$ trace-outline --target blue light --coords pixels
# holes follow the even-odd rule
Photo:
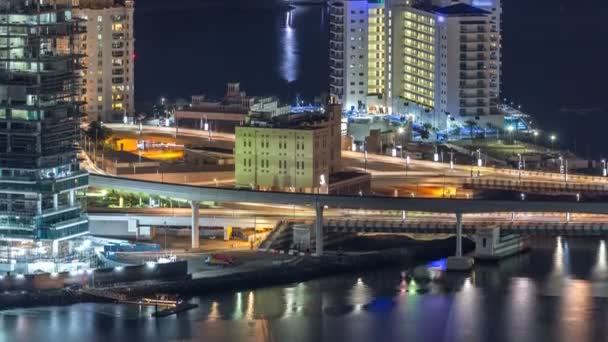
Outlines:
[[[430,269],[442,270],[442,271],[446,270],[447,259],[443,258],[443,259],[436,260],[429,263],[425,266]]]
[[[445,21],[445,17],[441,16],[438,17],[438,22],[441,23],[443,23]]]
[[[364,306],[365,309],[370,312],[388,312],[392,310],[395,305],[395,302],[390,298],[376,298],[369,303]]]

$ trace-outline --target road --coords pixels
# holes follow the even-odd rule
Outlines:
[[[200,210],[201,217],[220,218],[235,218],[248,219],[253,223],[257,217],[272,220],[299,219],[312,221],[315,216],[314,210],[308,207],[298,206],[265,205],[260,206],[241,204],[235,204],[241,208],[204,208]],[[546,212],[548,213],[480,213],[463,214],[463,222],[468,223],[520,222],[525,223],[569,222],[576,223],[608,223],[608,215],[594,214],[567,214]],[[357,220],[385,220],[404,221],[403,212],[353,209],[326,208],[324,212],[324,218],[329,219],[343,218]],[[191,209],[183,208],[148,208],[144,209],[128,208],[123,209],[115,208],[110,209],[104,208],[89,208],[88,211],[93,214],[122,214],[145,215],[163,217],[191,217]],[[455,222],[455,214],[415,212],[406,212],[405,220],[410,221],[436,223]]]
[[[200,130],[185,128],[178,128],[177,131],[178,136],[182,136],[204,138],[211,138],[211,140],[235,141],[235,137],[234,134]],[[142,134],[158,134],[174,136],[176,135],[176,127],[161,127],[142,125]],[[139,125],[121,124],[103,124],[107,127],[114,131],[125,131],[139,133]]]
[[[366,159],[362,152],[342,151],[342,163],[345,168],[369,172],[372,176],[372,189],[377,194],[402,197],[449,197],[468,198],[472,196],[473,192],[464,188],[466,180],[511,181],[524,180],[528,182],[541,182],[545,184],[566,184],[566,176],[553,173],[521,171],[510,169],[480,167],[469,165],[455,164],[451,170],[449,164],[430,161],[411,159],[406,168],[405,159],[395,157],[372,154],[368,154]],[[608,186],[608,178],[583,176],[570,174],[567,181],[571,185],[595,185],[599,184]],[[205,181],[191,183],[195,185],[217,185],[223,187],[234,187],[234,176],[222,175],[221,177],[211,176]],[[143,126],[141,131],[145,134],[175,135],[176,129],[172,127]],[[210,132],[196,129],[178,128],[178,135],[184,137],[209,138]],[[135,125],[115,124],[105,124],[114,131],[139,132],[139,127]],[[227,142],[234,142],[235,136],[229,133],[211,132],[211,138]],[[92,167],[91,163],[87,162],[82,166],[92,172],[100,173],[98,168]]]

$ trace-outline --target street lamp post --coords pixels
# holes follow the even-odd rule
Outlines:
[[[550,137],[551,145],[551,149],[554,150],[554,146],[556,138],[556,135],[552,134]]]
[[[521,182],[522,169],[523,165],[522,160],[522,156],[519,152],[518,155],[519,159],[518,164],[519,175],[519,179]]]
[[[513,135],[514,127],[513,125],[509,125],[507,128],[507,130],[509,133],[509,143],[513,144]]]
[[[454,161],[453,157],[454,153],[453,150],[450,150],[450,172],[453,172],[454,170]]]
[[[606,159],[602,159],[602,165],[603,163],[602,170],[602,174],[604,177],[608,176],[607,162]]]

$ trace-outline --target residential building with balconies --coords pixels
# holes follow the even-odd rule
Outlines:
[[[391,2],[377,1],[343,0],[330,4],[330,92],[334,101],[342,103],[344,111],[359,110],[367,113],[392,114],[408,117],[414,121],[429,124],[440,129],[446,128],[452,122],[461,124],[469,120],[490,120],[498,124],[500,118],[490,116],[498,113],[498,102],[500,91],[500,0],[481,2],[469,0],[396,0]],[[366,50],[367,67],[359,71],[355,51]],[[358,89],[358,85],[367,85],[366,92]],[[367,24],[366,28],[356,28],[360,24]],[[356,44],[367,39],[365,46]],[[356,79],[358,75],[367,79],[363,80]]]
[[[83,89],[83,99],[87,104],[85,109],[89,122],[99,119],[105,122],[113,122],[122,121],[127,117],[131,117],[135,114],[134,101],[134,61],[135,57],[134,48],[134,1],[126,0],[77,0],[78,6],[74,13],[86,20],[87,31],[79,48],[86,56],[85,61],[87,68]]]
[[[330,97],[333,103],[342,103],[344,110],[361,110],[366,108],[366,100],[368,93],[368,55],[369,5],[367,0],[341,0],[330,3]]]

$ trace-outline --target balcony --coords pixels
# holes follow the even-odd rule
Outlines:
[[[459,112],[460,116],[467,117],[479,116],[483,116],[488,114],[489,113],[485,110],[481,108],[474,109],[460,108]]]
[[[330,60],[329,66],[333,68],[342,69],[344,66],[343,62],[333,61],[335,60]]]
[[[478,27],[470,26],[462,26],[460,32],[462,34],[472,34],[483,33],[488,32],[488,31],[485,26],[476,26]]]
[[[487,106],[487,103],[486,102],[482,100],[472,101],[462,101],[461,99],[460,103],[460,107],[467,108],[472,108],[483,107]]]
[[[489,41],[484,37],[486,36],[478,37],[470,37],[466,35],[461,35],[460,38],[460,42],[463,43],[483,43]]]
[[[461,72],[460,75],[460,79],[465,80],[483,80],[487,79],[487,75],[485,73],[481,72],[474,73],[470,74],[469,73]]]
[[[88,220],[86,216],[83,216],[78,218],[56,224],[49,227],[51,229],[39,229],[37,232],[37,237],[40,239],[51,239],[51,240],[63,238],[88,232]]]
[[[461,81],[460,84],[460,88],[465,89],[483,89],[487,88],[487,84],[488,83],[481,81],[470,83],[465,82]]]
[[[469,47],[465,45],[461,45],[461,52],[483,52],[487,51],[487,48],[485,46]]]

